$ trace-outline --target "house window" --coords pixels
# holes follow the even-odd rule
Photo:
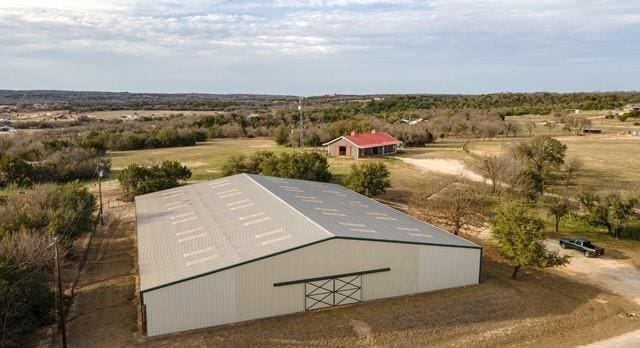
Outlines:
[[[346,146],[339,146],[338,152],[339,156],[346,156]]]

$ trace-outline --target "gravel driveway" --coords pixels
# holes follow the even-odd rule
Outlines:
[[[566,267],[560,267],[555,269],[559,272],[570,275],[577,279],[582,279],[588,282],[630,299],[639,304],[640,304],[640,271],[632,265],[624,261],[611,258],[606,255],[606,249],[604,257],[594,258],[588,258],[578,251],[569,249],[561,249],[558,240],[547,240],[545,243],[549,249],[558,251],[562,254],[571,256],[570,264]],[[582,347],[587,348],[635,348],[640,347],[640,329],[632,332],[606,340],[593,343]]]
[[[640,270],[636,269],[633,265],[624,261],[611,258],[606,255],[606,249],[604,257],[594,258],[588,258],[578,251],[570,249],[561,249],[558,240],[547,240],[546,243],[549,249],[558,251],[562,254],[571,256],[570,264],[566,267],[558,267],[557,271],[574,276],[577,279],[583,279],[588,282],[601,287],[630,299],[639,304],[640,304]]]

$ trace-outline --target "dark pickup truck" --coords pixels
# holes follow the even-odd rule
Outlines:
[[[588,240],[580,238],[561,238],[559,242],[561,247],[564,249],[574,249],[583,252],[586,257],[595,257],[599,256],[604,255],[604,249],[600,247],[595,246]]]

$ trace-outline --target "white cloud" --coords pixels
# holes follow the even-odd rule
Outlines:
[[[165,64],[165,59],[180,60],[209,67],[215,62],[216,66],[258,67],[264,64],[281,64],[292,69],[297,63],[333,71],[335,66],[344,66],[343,74],[353,76],[349,64],[392,71],[412,65],[421,67],[440,64],[528,64],[551,61],[606,62],[609,54],[631,55],[628,39],[639,36],[640,2],[633,0],[383,0],[276,0],[269,1],[140,0],[24,0],[0,2],[0,59],[4,62],[21,62],[20,67],[31,59],[50,62],[59,59],[100,58],[132,64],[141,60]]]

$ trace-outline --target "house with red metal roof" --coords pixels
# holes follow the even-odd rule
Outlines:
[[[357,159],[361,157],[374,156],[378,156],[395,154],[402,144],[402,142],[387,133],[381,132],[376,132],[374,129],[371,133],[363,134],[356,134],[353,132],[349,135],[339,137],[322,145],[326,147],[327,154],[340,157],[350,157]]]

